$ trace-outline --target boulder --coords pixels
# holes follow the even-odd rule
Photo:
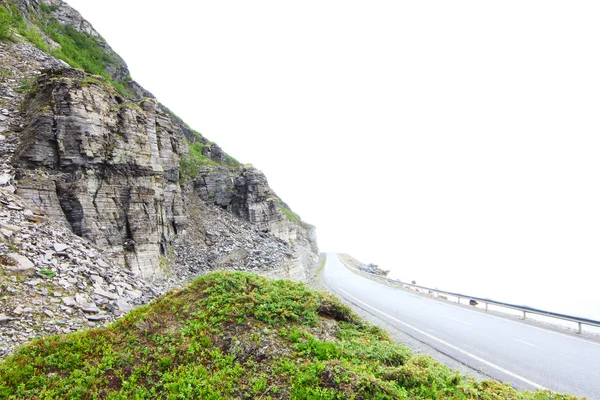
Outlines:
[[[29,272],[34,273],[35,271],[35,265],[27,257],[17,253],[9,253],[4,256],[0,256],[0,262],[3,266],[6,271],[17,273],[25,273]]]

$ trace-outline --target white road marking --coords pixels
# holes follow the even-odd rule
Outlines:
[[[488,366],[496,369],[506,374],[524,382],[540,390],[550,390],[536,383],[525,378],[488,361],[471,353],[434,336],[395,318],[394,317],[375,308],[357,298],[330,282],[328,283],[333,286],[346,295],[361,304],[396,322],[409,328],[427,337],[443,344]]]
[[[513,340],[514,340],[521,343],[534,347],[538,347],[536,345],[529,343],[525,341],[523,341],[519,339],[513,338]]]
[[[505,317],[497,316],[466,308],[460,307],[460,309],[480,315],[501,320],[507,322],[517,324],[521,326],[530,328],[535,329],[549,333],[585,343],[597,346],[600,346],[600,343],[576,337],[558,332],[553,331],[543,328],[512,320]],[[455,307],[458,305],[454,304],[434,298],[430,299],[435,300],[441,304],[450,307]],[[373,282],[393,289],[393,287],[384,284],[376,281],[371,281]],[[339,259],[343,264],[348,265],[341,258],[337,252],[336,254]],[[507,316],[514,316],[508,313]],[[421,295],[416,297],[422,297]]]
[[[475,311],[475,310],[460,308],[466,311],[476,313],[479,315],[486,316],[490,318],[493,318],[525,327],[539,330],[545,332],[560,336],[574,340],[597,346],[600,346],[600,343],[594,342],[558,332],[553,331],[543,328],[517,321],[512,320],[504,317],[483,313],[480,311]],[[455,307],[455,304],[449,304],[445,302],[439,302],[442,304],[451,307]],[[514,317],[515,316],[507,313],[507,316],[510,316]],[[557,327],[563,327],[558,325],[557,325]]]
[[[458,319],[446,316],[443,317],[450,320],[451,320],[467,325],[472,325],[472,324]]]

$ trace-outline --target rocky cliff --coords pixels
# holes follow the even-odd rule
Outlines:
[[[33,206],[71,227],[74,232],[112,253],[119,264],[145,277],[164,273],[159,264],[167,257],[177,235],[186,234],[188,225],[197,223],[203,217],[190,218],[190,211],[198,200],[213,205],[255,225],[258,230],[271,234],[289,244],[291,253],[299,250],[293,248],[314,245],[312,229],[305,224],[289,220],[281,210],[282,204],[270,188],[263,174],[251,167],[230,163],[218,147],[184,126],[153,98],[144,98],[134,103],[122,97],[106,82],[73,68],[46,69],[39,77],[23,103],[24,125],[19,146],[12,160],[19,168],[17,193]],[[195,159],[188,149],[188,143],[201,145],[202,152]],[[185,162],[196,166],[187,172]],[[304,278],[300,270],[293,277]],[[240,266],[244,266],[244,259],[239,259]]]
[[[223,151],[220,147],[192,129],[130,78],[126,64],[78,13],[60,0],[0,0],[0,17],[10,25],[10,37],[0,41],[0,193],[11,198],[2,207],[19,203],[18,209],[0,211],[0,274],[15,267],[14,257],[23,257],[29,261],[27,273],[18,278],[13,275],[1,289],[6,301],[0,304],[0,326],[8,336],[20,329],[15,324],[22,320],[18,305],[21,291],[37,299],[41,307],[29,325],[33,326],[75,307],[83,321],[108,320],[135,302],[109,278],[120,270],[126,274],[130,291],[144,293],[136,301],[145,301],[191,277],[216,269],[248,270],[268,275],[303,280],[314,271],[318,261],[315,229],[300,220],[271,189],[264,174],[249,165],[242,165]],[[51,251],[54,243],[75,242],[74,236],[83,243],[73,251],[91,265],[75,273],[59,259],[63,252]],[[91,318],[79,303],[66,299],[57,310],[40,285],[54,287],[56,298],[80,295],[81,302],[94,305],[106,318]],[[41,247],[27,243],[32,234],[18,226],[20,222],[30,224]],[[91,277],[98,262],[105,266],[103,281]],[[72,289],[80,287],[81,293],[70,292],[59,281]],[[61,240],[57,242],[54,232],[61,232]],[[18,235],[6,227],[17,227]]]

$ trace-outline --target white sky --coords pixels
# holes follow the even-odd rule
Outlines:
[[[600,318],[599,279],[600,251],[600,4],[596,1],[397,1],[215,1],[67,0],[86,17],[129,64],[133,77],[188,123],[242,162],[250,162],[265,173],[275,191],[306,221],[317,226],[321,250],[346,252],[394,271],[397,276],[426,285]]]

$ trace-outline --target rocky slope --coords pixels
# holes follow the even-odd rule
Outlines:
[[[12,39],[0,41],[0,199],[0,229],[0,297],[0,345],[8,349],[27,338],[51,332],[64,332],[115,318],[131,306],[142,303],[196,275],[216,269],[250,270],[272,276],[306,280],[319,262],[314,228],[298,219],[276,195],[261,172],[248,165],[240,164],[203,136],[194,131],[130,78],[126,65],[78,13],[60,0],[0,0],[0,9],[12,19]],[[100,76],[88,73],[101,64]],[[27,269],[14,271],[21,260]],[[83,69],[74,69],[59,57]],[[97,60],[96,64],[85,63],[87,59]]]

